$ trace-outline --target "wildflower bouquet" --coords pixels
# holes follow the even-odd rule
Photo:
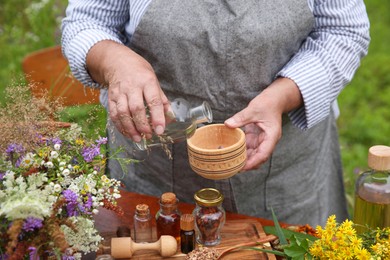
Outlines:
[[[106,161],[105,146],[107,139],[95,134],[97,140],[88,139],[78,124],[59,124],[59,113],[63,111],[60,100],[51,101],[45,94],[38,98],[30,96],[30,86],[15,86],[6,88],[6,103],[0,107],[0,173],[0,259],[39,259],[39,257],[60,259],[80,259],[82,254],[97,250],[99,244],[102,239],[95,228],[93,216],[98,213],[100,206],[122,214],[116,202],[120,195],[119,190],[120,182],[109,178],[104,174]]]
[[[119,191],[120,181],[108,178],[104,173],[106,156],[100,151],[108,139],[102,138],[92,142],[85,139],[80,128],[75,124],[69,128],[60,130],[56,136],[48,138],[38,134],[29,149],[16,143],[10,144],[0,157],[0,255],[8,259],[21,259],[27,255],[34,256],[52,255],[57,256],[67,256],[71,259],[81,257],[81,252],[97,251],[99,243],[102,239],[94,227],[93,215],[98,213],[99,207],[104,207],[120,213],[120,209],[116,205],[116,199],[120,197]]]

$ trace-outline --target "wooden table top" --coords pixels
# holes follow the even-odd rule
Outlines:
[[[111,211],[105,209],[101,209],[99,213],[95,218],[96,228],[101,232],[115,232],[118,226],[127,226],[131,227],[133,224],[133,217],[135,212],[135,208],[137,204],[143,203],[149,205],[152,216],[156,214],[159,209],[159,204],[158,202],[159,198],[152,196],[141,194],[124,191],[121,191],[122,198],[118,199],[118,205],[124,210],[124,215],[120,217],[115,213]],[[226,212],[226,221],[233,220],[244,220],[246,219],[255,220],[261,223],[262,226],[273,226],[273,221],[271,220],[229,212]],[[183,213],[192,213],[193,209],[195,208],[195,204],[179,202],[179,210]]]
[[[136,205],[143,203],[149,205],[152,216],[156,214],[159,209],[159,198],[157,197],[141,194],[124,191],[121,192],[122,197],[117,200],[119,205],[124,210],[124,216],[119,216],[114,212],[102,208],[99,213],[95,216],[95,226],[103,237],[111,237],[116,236],[118,227],[127,227],[130,231],[133,226],[133,218]],[[244,226],[257,226],[261,236],[265,236],[262,226],[273,226],[273,221],[266,219],[259,218],[236,213],[226,212],[226,223],[225,242],[220,245],[221,248],[242,243],[242,237],[236,238],[240,241],[234,241],[235,235],[241,232],[246,232]],[[248,259],[277,259],[273,256],[261,256],[261,251],[258,256],[251,258],[251,253],[246,252],[241,255],[232,255],[225,259],[237,259],[236,257]],[[195,207],[195,204],[179,202],[178,208],[183,214],[192,212]],[[173,259],[184,259],[184,257],[179,254]],[[83,258],[89,260],[95,258],[91,255]],[[139,258],[135,257],[135,259],[146,259],[141,255]],[[161,259],[159,258],[152,258],[148,255],[149,259]],[[153,221],[154,229],[155,227],[155,222]],[[258,232],[256,236],[260,236]]]

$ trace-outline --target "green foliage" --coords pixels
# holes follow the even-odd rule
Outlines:
[[[278,237],[279,241],[280,248],[283,252],[284,256],[288,259],[295,260],[313,259],[309,251],[310,246],[317,238],[313,236],[306,234],[285,229],[281,227],[275,214],[272,208],[272,215],[274,226],[265,226],[264,231],[268,234],[272,234]],[[276,250],[274,250],[271,252],[277,255],[280,255],[280,251]]]
[[[346,192],[350,214],[353,215],[355,182],[358,174],[367,169],[367,155],[369,147],[380,144],[385,145],[390,145],[389,135],[390,131],[390,110],[389,106],[390,94],[390,46],[387,39],[390,38],[390,3],[389,1],[375,0],[366,1],[367,11],[370,19],[371,27],[370,31],[371,41],[368,55],[363,59],[360,67],[353,80],[343,91],[339,97],[339,102],[341,113],[339,120],[338,120]]]
[[[60,44],[61,33],[60,32],[60,24],[63,17],[64,17],[67,0],[1,0],[0,7],[0,90],[0,105],[6,103],[4,90],[8,87],[24,83],[25,81],[21,66],[22,60],[28,53],[48,47]],[[88,136],[105,135],[106,115],[105,111],[101,106],[91,105],[85,105],[66,109],[62,116],[62,121],[75,122],[82,126]]]

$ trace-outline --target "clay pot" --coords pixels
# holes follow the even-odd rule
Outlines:
[[[222,124],[213,124],[198,128],[195,133],[191,138],[187,139],[189,160],[191,167],[196,173],[205,178],[215,180],[228,178],[238,173],[243,167],[246,161],[246,144],[244,132],[238,128],[230,128]]]

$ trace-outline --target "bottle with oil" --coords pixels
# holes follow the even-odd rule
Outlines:
[[[142,139],[142,141],[138,143],[135,143],[136,148],[140,150],[147,150],[154,146],[161,146],[167,144],[180,142],[184,141],[189,138],[194,134],[198,124],[205,123],[211,123],[213,119],[212,111],[209,104],[205,101],[199,106],[191,107],[190,103],[184,99],[178,98],[171,102],[172,111],[167,112],[165,116],[166,120],[166,126],[165,130],[163,134],[159,136],[153,135],[151,139]]]
[[[390,147],[381,145],[377,145],[370,148],[368,152],[368,165],[370,169],[360,175],[356,183],[355,192],[355,199],[354,222],[356,224],[356,232],[361,233],[367,231],[369,227],[372,229],[390,227]]]
[[[156,214],[156,222],[157,240],[163,235],[169,235],[175,237],[178,242],[180,241],[180,221],[181,213],[178,208],[178,200],[175,194],[171,192],[167,192],[162,194],[159,201],[160,205],[160,209]]]

